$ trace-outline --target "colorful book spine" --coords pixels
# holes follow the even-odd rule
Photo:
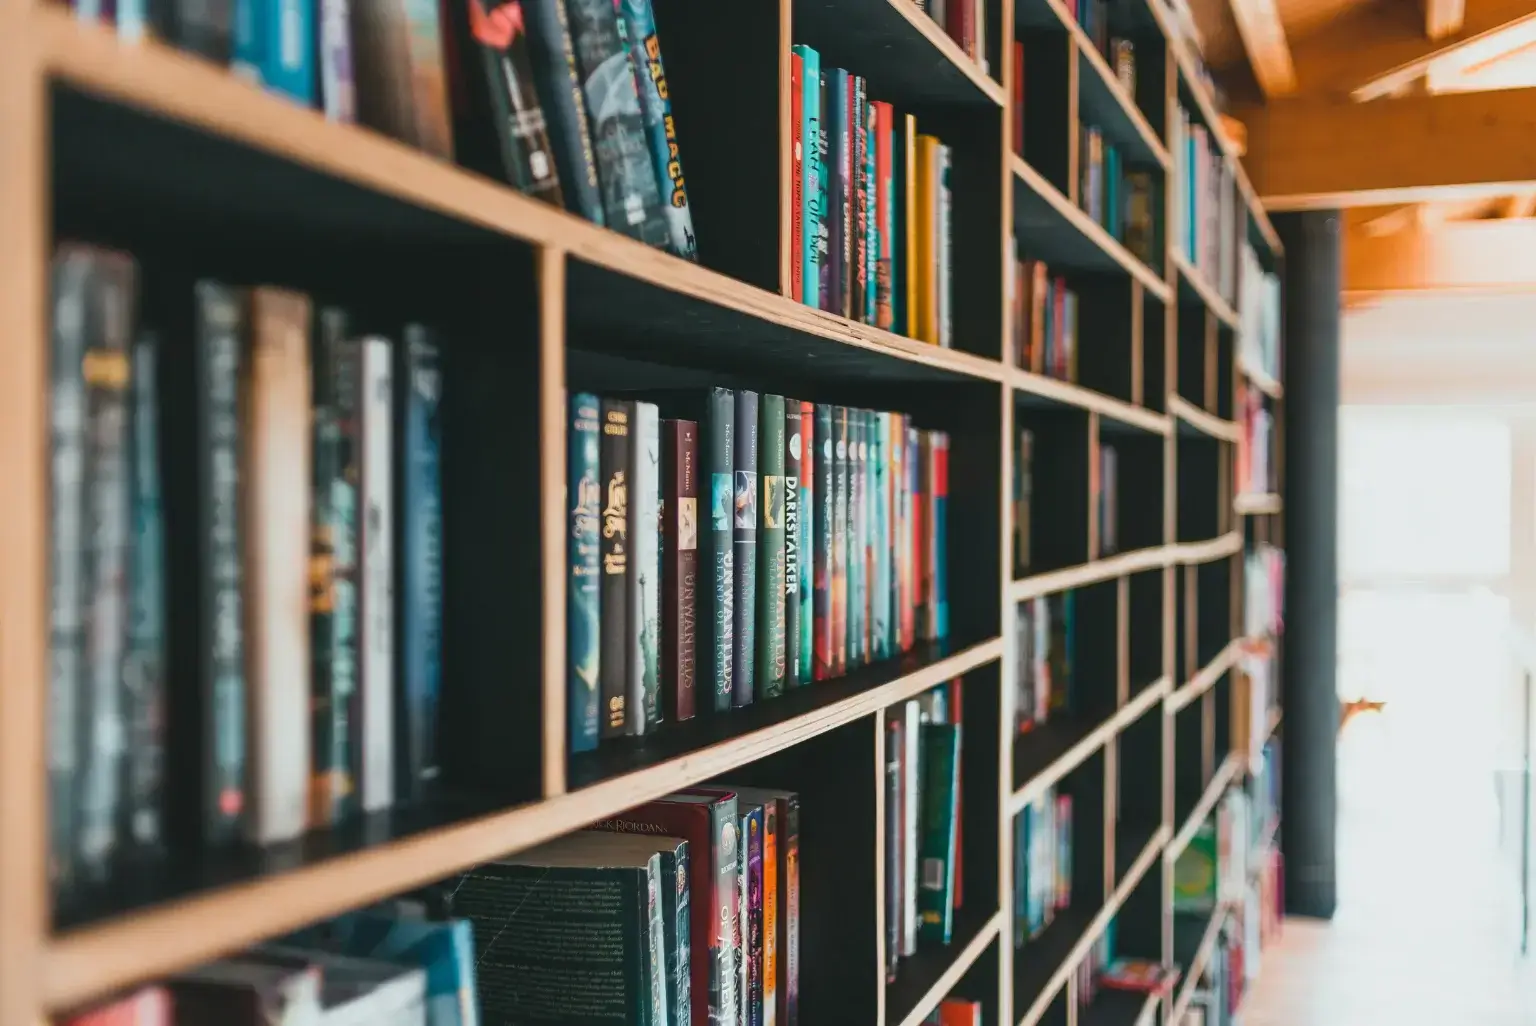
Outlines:
[[[379,0],[371,3],[359,3],[350,10],[353,18],[352,51],[359,122],[444,160],[453,159],[453,139],[449,110],[449,91],[445,62],[440,6],[430,0]]]
[[[717,712],[731,709],[733,696],[735,579],[734,566],[734,478],[735,396],[729,389],[711,388],[706,397],[703,424],[703,479],[700,489],[705,490],[711,516],[704,559],[704,572],[710,581],[701,593],[707,604],[708,636],[699,648],[701,679],[710,691],[710,708]]]
[[[420,324],[408,324],[404,330],[402,355],[401,468],[399,505],[401,526],[400,685],[397,714],[397,741],[401,771],[397,789],[405,800],[419,800],[439,775],[438,716],[442,682],[441,657],[442,615],[442,525],[440,404],[442,389],[439,348],[430,331]]]
[[[460,132],[459,160],[498,176],[523,193],[560,207],[565,203],[543,107],[540,102],[530,52],[531,48],[519,6],[512,0],[465,0],[469,38],[480,59],[480,76],[476,88],[484,89],[489,118],[484,117],[477,106],[472,106],[465,131]],[[489,139],[481,152],[472,149],[480,137]]]
[[[354,123],[357,117],[352,55],[350,0],[318,0],[319,26],[317,51],[319,104],[327,119],[344,124]]]
[[[885,804],[884,865],[885,869],[884,892],[886,956],[886,978],[888,983],[895,982],[900,955],[902,891],[901,855],[903,850],[902,832],[904,824],[901,808],[903,793],[902,779],[904,748],[902,734],[904,728],[903,715],[888,709],[885,715],[884,766]]]
[[[669,987],[668,1026],[691,1026],[692,908],[689,876],[691,869],[689,841],[670,837],[660,851],[663,906],[663,923],[666,936],[666,970]]]
[[[861,320],[870,324],[878,324],[878,267],[880,247],[880,213],[877,175],[878,117],[872,102],[866,100],[863,111],[866,139],[864,167],[865,203],[867,209],[864,286]]]
[[[817,210],[816,222],[817,230],[814,241],[817,277],[816,307],[823,310],[832,310],[835,280],[831,250],[833,230],[832,189],[834,154],[832,131],[832,69],[821,68],[817,87],[820,116],[815,140],[817,177],[816,184]]]
[[[650,152],[661,194],[662,211],[670,239],[669,250],[687,259],[696,259],[697,251],[688,198],[662,57],[651,0],[619,0],[639,92],[640,104],[650,145]]]
[[[579,73],[564,0],[522,0],[522,9],[532,41],[530,56],[539,96],[542,100],[556,169],[567,208],[600,226],[606,223],[593,142],[587,116],[582,80]]]
[[[847,539],[849,499],[849,412],[846,407],[834,407],[834,495],[832,554],[832,676],[842,676],[849,666],[849,633]]]
[[[759,400],[759,502],[761,519],[758,540],[758,589],[755,697],[762,699],[780,696],[785,687],[786,636],[785,581],[786,532],[785,523],[785,402],[782,396],[764,393]]]
[[[868,286],[870,210],[868,164],[869,137],[866,113],[868,109],[867,86],[863,76],[854,76],[850,118],[852,139],[851,174],[852,230],[849,257],[850,262],[848,316],[856,320],[865,321],[865,300]]]
[[[598,397],[589,393],[572,394],[569,405],[568,500],[571,504],[568,548],[567,675],[570,753],[588,752],[597,748],[600,730],[599,650],[601,633],[599,536],[600,486],[599,453],[601,407]]]
[[[926,490],[920,434],[915,428],[907,426],[904,450],[906,459],[907,499],[909,514],[902,546],[908,557],[907,591],[902,606],[903,632],[910,643],[915,643],[920,635],[917,612],[923,601],[924,587],[926,542],[925,527],[927,513],[925,504]]]
[[[889,490],[890,459],[889,452],[892,414],[881,412],[875,414],[876,419],[871,463],[874,484],[872,528],[870,534],[872,577],[870,592],[873,659],[884,659],[892,655],[892,632],[890,626],[892,566],[890,540],[893,534]]]
[[[799,567],[797,574],[798,593],[794,600],[798,608],[798,644],[793,657],[797,663],[797,682],[803,685],[814,679],[814,654],[815,630],[814,598],[815,592],[814,575],[816,541],[815,514],[817,494],[815,480],[820,465],[815,454],[815,405],[803,400],[800,404],[801,464],[799,475],[800,495],[798,503]]]
[[[251,840],[262,845],[294,839],[304,831],[307,821],[307,776],[310,765],[309,623],[301,611],[307,609],[310,538],[311,424],[310,301],[304,294],[257,287],[250,295],[251,330],[243,398],[245,421],[241,490],[244,503],[247,614],[246,635],[253,801],[248,824]]]
[[[935,291],[937,342],[942,347],[951,347],[953,311],[952,290],[952,201],[951,180],[952,152],[950,147],[940,144],[935,149],[935,276]]]
[[[904,703],[901,709],[902,721],[903,767],[901,808],[902,812],[902,893],[900,954],[905,957],[916,953],[919,926],[918,899],[920,868],[920,814],[922,806],[921,767],[921,718],[920,701],[913,699]]]
[[[961,729],[957,724],[929,723],[921,728],[921,757],[923,798],[920,883],[919,888],[919,935],[922,940],[948,944],[951,938],[954,912],[954,876],[958,814],[958,794]]]
[[[875,518],[875,456],[877,451],[875,434],[877,423],[875,411],[863,410],[861,414],[863,433],[861,444],[862,478],[863,482],[860,523],[861,541],[860,552],[862,564],[861,568],[863,640],[863,662],[867,664],[875,659],[875,639],[873,615],[875,606],[873,587],[876,567]]]
[[[360,603],[359,610],[361,779],[359,785],[361,807],[365,813],[387,809],[394,801],[395,765],[394,597],[393,388],[390,343],[384,338],[369,336],[361,340],[359,394],[360,479],[358,513]]]
[[[908,553],[904,543],[908,513],[906,506],[907,482],[905,474],[905,418],[900,414],[891,414],[888,443],[889,463],[890,538],[889,543],[891,564],[888,616],[893,649],[891,655],[906,651],[909,645],[902,618],[906,576],[908,572]]]
[[[848,422],[846,526],[844,535],[845,545],[847,628],[847,663],[850,668],[866,663],[867,626],[865,620],[867,601],[864,576],[865,562],[865,527],[864,522],[866,441],[864,411],[850,408],[847,412]]]
[[[939,160],[939,141],[930,135],[918,135],[916,141],[916,164],[915,185],[916,199],[915,232],[916,246],[913,267],[915,281],[914,316],[914,338],[936,345],[940,341],[938,301],[939,297],[938,276],[937,204]]]
[[[740,813],[740,840],[738,870],[739,920],[741,943],[739,974],[741,1013],[741,1026],[763,1026],[764,925],[763,918],[764,903],[763,848],[764,810],[761,805],[743,804]]]
[[[161,848],[165,742],[163,727],[166,677],[165,546],[158,442],[157,387],[158,340],[146,333],[133,346],[131,373],[131,551],[129,569],[129,612],[127,646],[123,674],[123,717],[127,728],[122,835],[125,842],[142,851]]]
[[[851,169],[851,142],[849,135],[850,75],[844,69],[828,69],[827,74],[826,111],[828,146],[826,171],[827,179],[829,231],[827,257],[830,269],[827,302],[823,308],[847,317],[849,218],[849,188],[848,175]]]
[[[665,490],[662,501],[662,665],[660,681],[664,720],[679,722],[694,717],[696,708],[699,549],[697,515],[700,475],[698,425],[695,421],[667,420],[662,422],[661,481]]]
[[[802,404],[798,399],[784,399],[784,585],[783,590],[784,612],[784,682],[786,688],[793,689],[802,683],[799,657],[801,645],[800,596],[800,577],[803,560],[802,549],[801,508],[803,462],[802,419]]]
[[[779,951],[781,919],[781,864],[779,854],[780,817],[779,804],[771,800],[763,803],[762,885],[762,901],[761,912],[763,943],[761,998],[763,1026],[778,1026],[780,959]]]
[[[631,426],[629,505],[631,522],[630,543],[631,574],[629,580],[629,606],[627,628],[631,649],[627,675],[628,732],[637,735],[648,733],[661,722],[660,667],[661,582],[659,549],[660,537],[660,425],[656,404],[636,401]]]
[[[232,70],[272,91],[285,95],[306,106],[313,105],[315,80],[313,47],[315,38],[313,0],[235,0],[234,11]]]
[[[790,279],[787,285],[787,294],[797,300],[803,298],[805,277],[805,188],[806,158],[803,105],[804,101],[804,63],[797,47],[792,47],[790,55],[790,108],[791,154],[790,183],[791,237],[789,251]]]
[[[735,558],[734,655],[733,706],[740,707],[752,704],[755,694],[757,559],[758,538],[759,394],[743,390],[735,394],[735,425],[733,531]]]
[[[895,181],[893,173],[893,154],[894,111],[890,102],[876,101],[872,104],[875,121],[875,203],[878,244],[877,248],[875,282],[876,326],[886,330],[895,330],[894,284],[894,249],[896,216]]]
[[[919,208],[918,149],[915,116],[908,114],[902,116],[901,126],[899,172],[902,176],[900,272],[896,281],[903,297],[898,325],[901,333],[911,338],[922,339],[921,314],[919,296],[921,278],[918,247],[919,223]]]
[[[630,596],[629,485],[631,437],[634,403],[622,400],[603,399],[601,406],[602,435],[599,450],[600,481],[602,509],[600,526],[601,538],[602,581],[599,593],[601,615],[599,669],[603,737],[619,736],[630,732],[628,717],[628,669],[630,643],[627,631],[627,612]]]
[[[801,89],[799,135],[801,153],[799,179],[800,188],[801,256],[801,291],[797,294],[804,304],[814,307],[819,306],[821,265],[822,168],[821,164],[822,106],[821,69],[818,51],[802,44],[792,46],[792,53],[800,59],[800,85]]]
[[[834,637],[835,620],[833,594],[835,551],[835,466],[834,409],[826,404],[816,404],[814,408],[813,448],[816,452],[814,500],[814,550],[812,562],[813,593],[812,597],[813,679],[822,680],[835,676]]]
[[[929,562],[931,573],[930,595],[928,609],[927,637],[932,641],[948,637],[947,573],[946,540],[947,536],[948,436],[942,432],[932,432],[931,484],[930,488],[932,515],[928,534]]]

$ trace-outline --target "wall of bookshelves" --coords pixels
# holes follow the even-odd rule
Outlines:
[[[1059,0],[976,0],[977,42],[967,50],[911,0],[765,0],[710,6],[656,0],[700,259],[678,259],[365,128],[326,120],[201,59],[153,41],[129,42],[51,2],[0,0],[0,317],[7,326],[0,431],[13,498],[4,529],[0,618],[0,1023],[31,1026],[205,961],[564,835],[682,788],[722,779],[798,790],[803,806],[801,1015],[806,1022],[918,1026],[951,994],[979,1002],[987,1026],[1180,1023],[1237,903],[1175,916],[1175,865],[1228,793],[1261,772],[1264,745],[1277,728],[1284,398],[1278,337],[1279,242],[1217,126],[1211,98],[1158,0],[1125,0],[1084,13]],[[57,239],[81,238],[241,280],[270,280],[433,321],[445,334],[443,632],[444,771],[454,796],[400,805],[261,850],[181,851],[83,902],[51,902],[48,882],[49,260]],[[567,395],[709,385],[902,411],[948,436],[948,636],[742,709],[672,724],[644,739],[571,753],[567,712]],[[869,86],[951,147],[952,346],[940,346],[800,302],[794,294],[791,45],[867,77]],[[963,681],[962,825],[967,891],[947,946],[922,946],[888,975],[886,728],[903,705],[952,680]],[[1044,920],[1020,891],[1022,824],[1062,795],[1073,801],[1072,894]],[[1117,954],[1181,966],[1181,981],[1165,994],[1134,994],[1079,982],[1112,931]],[[1068,616],[1071,665],[1053,697],[1035,669]],[[1193,176],[1222,210],[1191,213]],[[1274,820],[1254,825],[1255,849],[1276,845]]]

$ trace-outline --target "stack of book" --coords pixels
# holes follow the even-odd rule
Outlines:
[[[1014,819],[1014,930],[1013,943],[1017,950],[1038,936],[1054,921],[1056,914],[1070,907],[1072,895],[1072,799],[1070,795],[1057,794],[1053,786],[1024,807]]]
[[[1007,284],[1013,316],[1012,354],[1015,364],[1026,371],[1072,382],[1077,381],[1078,363],[1078,295],[1068,288],[1065,277],[1051,275],[1044,261],[1026,258],[1021,247],[1018,253],[1010,253]]]
[[[1025,428],[1018,431],[1014,454],[1012,487],[1014,572],[1016,577],[1023,577],[1031,572],[1033,564],[1031,507],[1032,503],[1034,434],[1030,429]]]
[[[944,432],[918,430],[907,415],[812,403],[744,390],[714,388],[626,399],[579,393],[570,398],[569,477],[568,679],[571,751],[591,751],[604,738],[651,733],[659,724],[753,704],[907,651],[917,642],[944,639],[948,633],[946,538],[949,440]]]
[[[925,1026],[983,1026],[982,1002],[953,998],[947,998],[924,1020]]]
[[[1099,449],[1097,462],[1090,468],[1090,493],[1097,508],[1096,513],[1098,520],[1098,556],[1102,558],[1115,554],[1118,550],[1118,456],[1113,446],[1103,445]]]
[[[886,832],[884,840],[887,979],[898,978],[901,959],[916,954],[921,945],[947,945],[951,942],[955,910],[963,906],[962,841],[960,823],[962,717],[961,682],[957,679],[886,711]]]
[[[865,79],[842,69],[823,67],[817,50],[798,43],[791,52],[792,199],[791,294],[807,305],[946,348],[953,343],[951,150],[934,136],[917,133],[915,115],[898,115],[890,103],[869,98]]]
[[[936,23],[941,26],[971,60],[981,63],[985,71],[986,60],[985,27],[985,3],[981,0],[914,0],[918,8],[925,10]]]
[[[1015,622],[1015,643],[1018,654],[1014,697],[1016,729],[1020,735],[1047,723],[1053,716],[1070,713],[1072,709],[1073,682],[1073,655],[1075,635],[1074,610],[1074,592],[1068,591],[1057,595],[1034,598],[1018,604]]]
[[[1233,176],[1206,127],[1179,107],[1173,120],[1171,151],[1174,164],[1175,186],[1172,192],[1172,242],[1228,303],[1234,299],[1237,273],[1236,234],[1238,203]]]
[[[52,274],[49,762],[50,868],[61,893],[106,882],[123,860],[159,851],[168,840],[191,848],[277,842],[418,796],[438,774],[436,707],[441,681],[440,349],[431,328],[407,323],[394,336],[358,332],[346,311],[283,288],[239,286],[153,270],[141,304],[137,263],[128,254],[65,242],[56,251]]]
[[[1241,267],[1239,298],[1239,314],[1241,325],[1238,356],[1242,366],[1278,381],[1281,375],[1281,288],[1278,276],[1263,269],[1252,246],[1244,239],[1240,247]]]
[[[697,249],[651,0],[463,0],[441,6],[422,0],[220,0],[211,4],[189,0],[69,0],[82,19],[112,22],[126,39],[149,35],[199,55],[338,122],[362,124],[445,160],[451,160],[649,244],[693,260]]]

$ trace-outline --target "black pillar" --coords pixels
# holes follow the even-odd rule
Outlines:
[[[1337,210],[1277,215],[1273,221],[1285,248],[1284,299],[1284,537],[1287,557],[1282,679],[1284,722],[1282,748],[1282,839],[1286,912],[1295,915],[1331,918],[1336,908],[1336,742],[1340,714],[1336,690],[1337,628],[1338,425],[1340,392],[1341,219]]]

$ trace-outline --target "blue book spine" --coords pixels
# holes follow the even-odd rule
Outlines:
[[[622,0],[621,8],[628,32],[628,42],[639,94],[639,98],[661,194],[663,214],[669,231],[671,251],[688,259],[697,259],[696,243],[663,64],[651,0]]]
[[[315,39],[315,0],[266,0],[262,12],[267,22],[264,35],[267,42],[262,78],[268,88],[286,95],[306,106],[313,106],[316,76],[314,55]]]
[[[821,182],[823,171],[821,164],[822,148],[820,144],[822,119],[821,102],[822,96],[819,52],[801,43],[791,48],[802,60],[802,116],[801,135],[803,142],[802,171],[805,179],[802,191],[802,302],[816,308],[820,301],[821,259],[821,225],[824,197]]]
[[[870,593],[872,612],[872,640],[875,648],[874,657],[882,660],[892,655],[891,604],[891,513],[889,499],[889,476],[891,416],[888,412],[876,413],[876,425],[871,454],[874,481],[873,526],[871,537],[871,551],[873,555],[873,580]]]
[[[404,390],[401,516],[402,705],[397,713],[402,769],[399,792],[414,798],[438,776],[437,720],[441,690],[442,566],[443,531],[440,462],[440,415],[441,377],[438,347],[422,325],[407,325],[404,336]]]
[[[830,221],[827,259],[830,265],[827,290],[823,295],[822,309],[847,316],[847,285],[850,213],[848,175],[850,168],[852,141],[848,116],[850,77],[846,70],[832,68],[828,73],[827,101],[825,115],[828,125],[827,171],[829,204],[827,208]]]
[[[754,699],[755,667],[758,518],[758,428],[759,394],[751,391],[738,391],[735,395],[733,524],[734,576],[733,706],[751,705]]]
[[[154,339],[146,338],[136,344],[132,354],[131,413],[132,527],[127,650],[123,673],[124,721],[128,731],[125,776],[125,841],[137,848],[158,848],[162,840],[164,737],[162,725],[165,682],[165,617],[164,530],[158,447],[156,376],[157,347]]]
[[[599,456],[599,400],[594,394],[578,393],[571,397],[568,467],[568,493],[571,521],[568,542],[567,681],[571,753],[595,750],[599,737],[599,644],[600,632],[598,523],[600,511]]]
[[[264,33],[268,23],[264,9],[272,0],[235,0],[233,12],[231,64],[231,71],[256,83],[261,81],[266,45]]]

